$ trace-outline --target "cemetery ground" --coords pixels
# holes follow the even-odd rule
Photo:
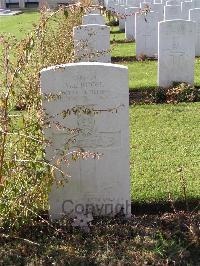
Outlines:
[[[122,265],[126,264],[137,265],[200,265],[199,232],[199,213],[200,183],[199,174],[200,166],[199,141],[200,119],[199,113],[200,103],[158,104],[133,104],[138,96],[138,91],[149,91],[156,86],[157,61],[153,60],[135,61],[135,44],[124,40],[124,33],[119,33],[117,27],[112,27],[111,42],[113,40],[112,61],[129,66],[129,82],[130,94],[135,91],[130,105],[131,163],[131,193],[133,204],[133,218],[127,221],[120,217],[113,219],[95,219],[91,224],[91,232],[87,233],[73,228],[67,220],[57,223],[48,222],[48,216],[46,212],[42,212],[39,217],[29,225],[24,225],[16,231],[10,232],[9,228],[0,231],[0,264],[9,265],[41,264],[46,265],[76,265],[83,264],[90,265],[101,264]],[[14,33],[17,38],[21,39],[38,17],[38,13],[33,14],[26,14],[10,18],[5,23],[1,31]],[[195,85],[200,86],[200,61],[196,58],[196,66]],[[19,23],[17,27],[13,29],[12,19]]]

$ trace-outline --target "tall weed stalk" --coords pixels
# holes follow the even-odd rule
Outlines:
[[[18,42],[12,37],[0,36],[0,55],[2,58],[0,68],[0,226],[10,228],[19,226],[29,221],[31,217],[40,211],[46,208],[48,191],[53,180],[50,170],[50,166],[45,160],[44,152],[45,142],[42,132],[42,126],[43,118],[41,106],[40,81],[40,69],[58,64],[73,62],[74,57],[73,40],[72,32],[74,27],[80,24],[84,6],[82,8],[80,4],[66,7],[62,7],[57,11],[51,13],[43,9],[41,13],[39,24],[34,26],[32,33],[25,37],[22,41]]]

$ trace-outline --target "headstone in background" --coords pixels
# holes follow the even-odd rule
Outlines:
[[[194,8],[194,3],[192,2],[182,2],[181,5],[182,19],[187,20],[189,20],[189,10]]]
[[[74,37],[75,57],[76,62],[103,62],[107,63],[111,62],[110,47],[110,27],[101,25],[96,25],[90,24],[92,25],[83,25],[75,27],[74,28],[73,33]]]
[[[198,0],[193,0],[192,3],[193,1],[194,8],[200,8],[200,1]]]
[[[200,8],[194,8],[196,9],[191,9],[189,15],[189,20],[195,22],[195,56],[200,56]]]
[[[103,16],[98,14],[91,14],[87,15],[84,15],[82,19],[82,25],[95,24],[101,25],[105,25],[105,21]]]
[[[125,10],[126,6],[124,5],[119,5],[118,11],[119,19],[119,30],[121,31],[125,31],[125,19],[126,21],[125,16]]]
[[[194,73],[195,51],[195,23],[190,21],[178,20],[173,20],[171,21],[165,21],[159,23],[159,34],[158,57],[158,86],[163,87],[167,87],[171,86],[175,82],[185,82],[193,85],[194,79]]]
[[[181,6],[179,5],[173,5],[169,6],[165,6],[164,9],[164,20],[171,20],[178,19],[182,19],[182,17]]]
[[[139,8],[137,7],[130,7],[125,9],[126,14],[125,29],[125,39],[128,40],[134,40],[135,38],[135,15],[139,10]]]
[[[137,12],[135,20],[136,26],[135,34],[136,38],[136,56],[138,57],[142,55],[145,55],[149,57],[157,57],[158,49],[158,23],[161,19],[159,14],[156,12],[150,12],[146,15],[138,13]]]
[[[166,1],[166,6],[175,5],[181,5],[181,0],[170,0]]]
[[[140,7],[140,0],[127,0],[126,3],[127,7]]]

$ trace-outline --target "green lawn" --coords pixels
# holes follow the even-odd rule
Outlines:
[[[168,192],[171,192],[174,198],[179,199],[183,198],[183,188],[181,179],[182,177],[186,180],[187,188],[187,193],[189,198],[200,198],[200,179],[199,175],[200,169],[200,140],[199,136],[200,128],[200,103],[195,103],[187,104],[186,103],[175,105],[167,104],[159,105],[136,105],[130,107],[131,141],[131,169],[132,191],[132,199],[139,201],[162,201],[168,199]]]
[[[187,182],[187,191],[190,198],[200,197],[200,180],[199,176],[200,168],[200,140],[199,136],[200,128],[200,103],[193,104],[165,105],[138,105],[130,107],[131,154],[132,199],[139,202],[162,201],[167,200],[169,190],[177,200],[183,198],[181,183],[180,178],[182,174]],[[156,87],[157,71],[157,61],[149,61],[141,62],[133,61],[122,63],[128,66],[129,70],[129,85],[130,89]],[[30,29],[32,24],[37,21],[40,13],[34,12],[12,17],[8,17],[0,18],[1,26],[0,31],[14,34],[18,39],[23,37]],[[117,41],[113,46],[112,57],[126,57],[135,56],[135,43],[121,43],[124,39],[124,33],[119,33],[117,27],[112,27],[111,40]],[[195,83],[200,86],[200,60],[196,58],[196,66]],[[183,172],[178,171],[183,167]]]
[[[18,39],[20,39],[24,37],[27,33],[31,31],[33,23],[37,23],[39,19],[39,12],[25,12],[25,13],[15,16],[0,17],[0,34],[9,33],[13,35]]]

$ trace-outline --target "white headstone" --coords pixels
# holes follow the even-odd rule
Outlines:
[[[107,10],[108,10],[112,12],[116,11],[115,10],[115,6],[116,4],[114,0],[108,0],[107,7],[106,6]]]
[[[46,158],[51,164],[55,164],[62,156],[74,151],[81,151],[102,154],[102,156],[98,159],[93,158],[72,160],[69,156],[64,157],[69,161],[63,160],[59,166],[63,172],[68,174],[68,181],[63,186],[57,187],[56,182],[52,186],[49,196],[50,213],[51,219],[59,219],[66,215],[74,216],[78,213],[86,214],[88,209],[94,215],[114,215],[122,209],[126,215],[130,215],[130,184],[129,161],[129,116],[128,109],[129,105],[128,68],[120,65],[97,63],[78,63],[76,64],[68,64],[48,68],[41,71],[41,90],[45,97],[43,101],[43,106],[45,110],[46,116],[51,126],[44,130],[46,138],[51,142],[50,146],[46,147]],[[55,171],[56,180],[63,180],[59,171]],[[66,116],[63,114],[69,110],[72,111]],[[51,95],[50,101],[47,95]],[[55,122],[60,124],[56,127]],[[68,129],[78,129],[71,131]],[[70,149],[66,149],[69,145]]]
[[[101,25],[94,25],[90,24],[92,25],[83,25],[75,27],[74,28],[74,40],[75,54],[76,62],[103,62],[107,63],[111,62],[110,47],[110,27]]]
[[[127,0],[126,3],[127,6],[134,7],[140,7],[140,0]]]
[[[20,9],[24,9],[25,7],[25,0],[19,0],[19,7]]]
[[[194,6],[193,2],[182,2],[181,5],[182,19],[187,20],[189,20],[189,10],[194,8]]]
[[[125,10],[126,6],[124,5],[120,5],[118,10],[119,18],[119,29],[120,31],[124,31],[125,29],[125,14],[126,14]]]
[[[200,56],[200,8],[194,8],[196,9],[191,9],[189,15],[189,20],[195,22],[196,26],[195,37],[195,56]]]
[[[139,8],[137,7],[130,7],[125,9],[126,13],[125,31],[125,36],[126,40],[134,40],[135,38],[135,14],[138,12]]]
[[[194,5],[194,8],[200,8],[200,1],[198,0],[194,0],[192,1]]]
[[[195,50],[195,23],[190,21],[178,20],[174,20],[170,21],[159,22],[159,34],[158,57],[158,86],[163,87],[167,87],[171,86],[175,82],[185,82],[193,84],[194,80],[194,72]]]
[[[181,0],[170,0],[166,1],[166,6],[175,5],[181,5]]]
[[[86,15],[95,14],[99,14],[100,16],[100,9],[94,8],[88,8],[86,11]]]
[[[155,3],[153,4],[151,4],[151,11],[158,12],[163,19],[164,17],[164,5],[163,4]]]
[[[150,12],[145,15],[138,13],[136,15],[135,20],[136,26],[135,24],[136,48],[136,56],[138,57],[141,55],[145,55],[149,57],[157,57],[158,43],[158,22],[161,20],[159,14],[156,12]]]
[[[175,5],[173,6],[165,6],[164,9],[164,20],[168,20],[181,19],[182,17],[181,6],[179,5]]]
[[[147,9],[151,8],[151,4],[153,3],[149,2],[141,2],[140,4],[140,8],[143,9],[147,8]]]
[[[5,9],[6,7],[6,1],[4,0],[0,0],[0,9]]]
[[[82,25],[95,24],[101,25],[105,25],[105,21],[103,16],[98,14],[91,14],[87,15],[84,15],[82,19]]]

